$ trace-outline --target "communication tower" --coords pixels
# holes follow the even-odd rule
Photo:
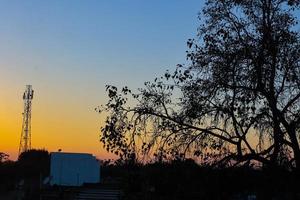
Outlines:
[[[34,92],[31,85],[26,85],[26,89],[23,95],[24,106],[24,110],[22,114],[23,116],[22,130],[21,135],[19,149],[19,155],[23,152],[27,151],[31,149],[31,111],[33,95]]]

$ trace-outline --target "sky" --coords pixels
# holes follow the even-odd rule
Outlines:
[[[203,0],[153,0],[149,1],[143,0],[28,0],[1,0],[0,5],[0,146],[0,151],[9,154],[14,161],[17,157],[22,125],[23,102],[22,97],[26,85],[31,84],[35,92],[32,104],[32,147],[39,149],[44,148],[51,152],[60,149],[65,152],[81,152],[92,153],[100,159],[115,158],[105,151],[99,141],[100,129],[104,122],[105,116],[97,113],[94,109],[98,106],[106,103],[105,84],[120,86],[128,85],[131,89],[142,87],[144,82],[151,80],[163,73],[168,69],[173,70],[177,64],[185,62],[186,43],[187,39],[196,37],[199,21],[197,17],[203,5]]]

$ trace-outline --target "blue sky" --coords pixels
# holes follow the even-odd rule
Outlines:
[[[198,23],[197,14],[201,7],[201,1],[190,1],[170,0],[166,1],[110,0],[83,0],[19,1],[1,1],[0,12],[1,44],[0,51],[2,62],[12,60],[17,63],[16,69],[29,74],[31,81],[37,75],[35,71],[41,71],[47,73],[51,71],[64,74],[62,80],[70,76],[79,78],[84,75],[83,80],[86,80],[98,73],[99,78],[106,83],[122,81],[125,85],[126,81],[134,86],[146,80],[154,78],[153,75],[162,73],[166,68],[172,68],[178,63],[184,62],[187,39],[195,36]],[[136,81],[131,78],[133,72],[137,74]]]
[[[35,91],[35,96],[33,100],[32,127],[32,143],[34,148],[45,148],[51,151],[60,148],[66,151],[90,152],[100,156],[106,156],[98,141],[103,118],[94,111],[94,107],[106,103],[105,84],[111,84],[119,86],[127,85],[132,88],[142,87],[144,81],[150,81],[163,73],[168,69],[174,69],[176,64],[185,62],[186,40],[195,37],[199,23],[197,16],[203,5],[203,1],[197,0],[155,0],[149,1],[141,0],[27,0],[1,0],[0,5],[0,121],[0,131],[1,137],[0,150],[9,153],[14,159],[18,148],[22,119],[22,94],[26,84],[32,84]]]

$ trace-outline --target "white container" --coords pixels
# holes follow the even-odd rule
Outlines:
[[[50,167],[50,185],[73,186],[80,186],[84,183],[100,183],[100,166],[99,162],[93,155],[84,153],[69,153],[57,152],[53,152],[49,155],[51,156]]]

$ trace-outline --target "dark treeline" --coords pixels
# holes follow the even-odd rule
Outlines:
[[[200,166],[190,159],[188,160],[175,160],[170,162],[158,163],[153,163],[144,165],[140,164],[109,164],[102,166],[102,176],[104,179],[117,179],[121,181],[121,185],[124,195],[124,199],[128,199],[132,200],[139,199],[193,199],[222,200],[247,199],[250,195],[255,195],[257,199],[261,199],[265,200],[272,199],[300,199],[298,187],[299,183],[299,173],[282,170],[271,171],[270,169],[254,169],[250,167],[214,168],[207,166]]]
[[[102,162],[101,171],[101,180],[100,187],[107,186],[111,186],[118,187],[122,192],[122,199],[134,200],[137,199],[167,199],[191,199],[226,200],[245,199],[254,194],[258,200],[279,199],[283,200],[300,199],[300,194],[298,189],[300,174],[296,171],[290,171],[282,169],[271,170],[269,169],[255,169],[248,166],[225,168],[200,165],[191,159],[182,160],[178,159],[173,161],[142,164],[131,162],[118,161],[114,162]],[[50,159],[48,151],[43,150],[32,150],[21,155],[17,161],[1,160],[0,167],[0,197],[10,194],[14,197],[5,199],[15,199],[19,196],[26,197],[22,199],[39,199],[41,192],[48,188],[51,190],[51,186],[40,185],[45,178],[49,176]]]
[[[8,196],[7,198],[11,199],[17,198],[20,196],[26,197],[28,199],[33,199],[38,198],[41,180],[49,176],[50,166],[50,156],[47,150],[31,150],[30,151],[22,153],[19,157],[17,161],[12,161],[8,159],[8,155],[6,155],[6,158],[1,160],[0,165],[0,200],[2,197],[1,195]],[[4,153],[1,154],[4,155]]]

